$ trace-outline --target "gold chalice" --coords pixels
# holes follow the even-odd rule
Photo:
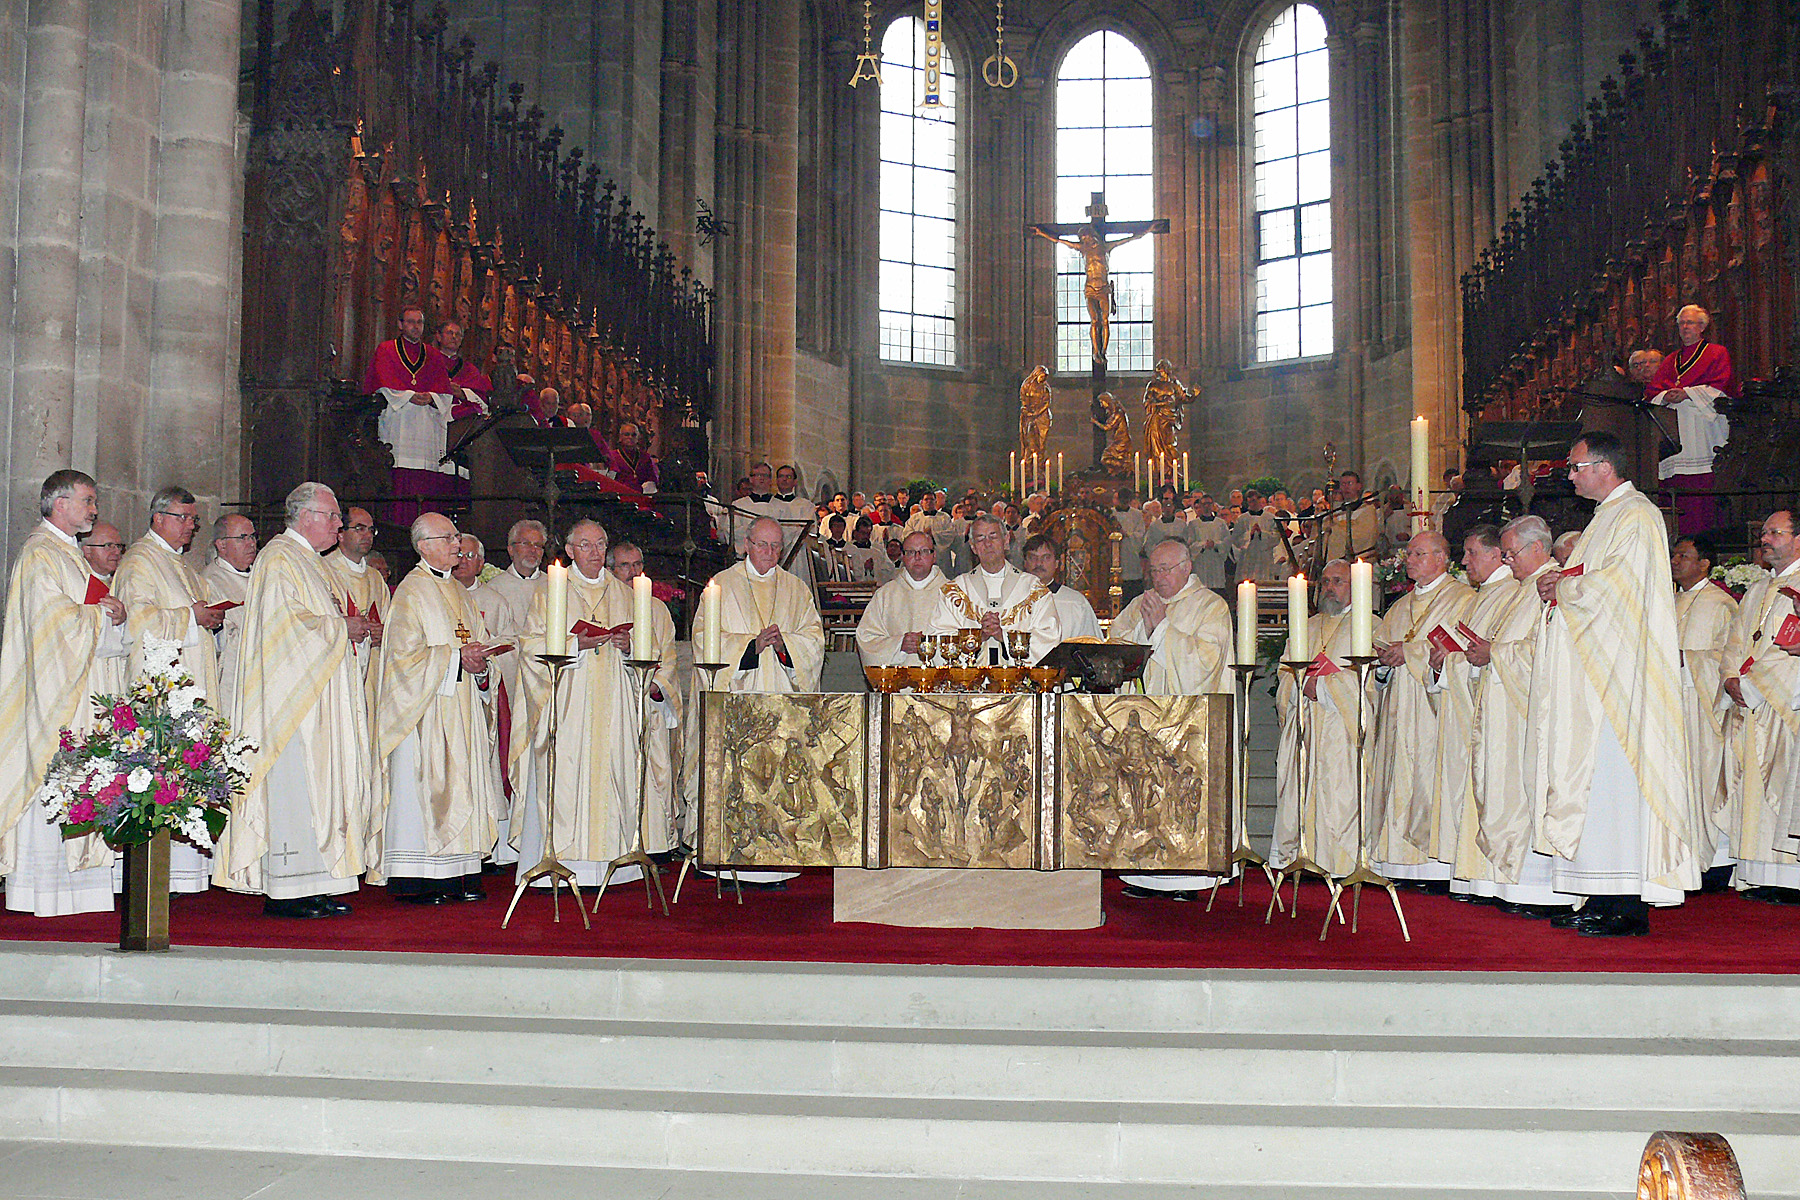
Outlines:
[[[1007,630],[1005,634],[1007,652],[1014,665],[1026,665],[1030,663],[1031,643],[1030,632],[1025,630]]]
[[[1055,688],[1061,681],[1064,672],[1060,667],[1030,667],[1026,672],[1032,686],[1040,693],[1046,693]]]

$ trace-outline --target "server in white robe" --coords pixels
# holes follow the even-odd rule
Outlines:
[[[459,534],[448,517],[430,512],[414,520],[409,535],[421,561],[393,593],[376,670],[375,752],[386,765],[386,812],[379,869],[393,898],[420,906],[485,899],[480,879],[482,857],[492,848],[503,808],[498,761],[493,747],[489,658],[490,637],[471,594],[450,575],[458,556]]]
[[[859,654],[864,666],[918,665],[919,641],[935,616],[945,578],[936,564],[936,551],[930,533],[918,532],[906,535],[902,543],[902,573],[876,590],[859,620],[855,635]]]
[[[1800,846],[1791,838],[1800,785],[1800,659],[1779,649],[1782,629],[1797,612],[1795,597],[1800,594],[1800,542],[1795,535],[1795,513],[1778,508],[1764,519],[1758,540],[1771,576],[1753,583],[1746,591],[1724,648],[1721,697],[1727,753],[1724,773],[1736,820],[1732,841],[1738,861],[1735,884],[1753,899],[1800,904]]]
[[[1231,583],[1234,545],[1230,525],[1220,515],[1217,503],[1210,496],[1202,495],[1193,519],[1189,521],[1187,534],[1195,575],[1203,585],[1216,590],[1228,588]]]
[[[1531,701],[1532,758],[1537,848],[1557,855],[1553,876],[1557,890],[1590,897],[1580,913],[1564,922],[1590,936],[1629,936],[1649,931],[1648,904],[1678,904],[1701,880],[1695,848],[1693,798],[1685,763],[1686,748],[1668,536],[1661,512],[1619,473],[1626,454],[1617,436],[1592,431],[1571,445],[1567,470],[1577,493],[1598,505],[1563,570],[1546,572],[1537,580],[1541,597],[1556,604],[1540,636]]]
[[[684,692],[679,676],[675,626],[667,604],[653,596],[650,602],[651,619],[650,656],[660,664],[651,674],[648,713],[649,732],[644,741],[648,754],[644,799],[647,824],[655,831],[646,835],[647,845],[655,845],[660,853],[679,843],[681,823],[676,767],[679,758],[684,715]],[[643,550],[632,542],[609,544],[605,559],[608,570],[630,592],[635,580],[645,573]]]
[[[1004,524],[987,515],[971,520],[969,538],[978,566],[939,589],[940,601],[928,633],[943,634],[973,628],[982,630],[985,662],[1010,661],[1005,633],[1024,630],[1030,637],[1029,662],[1015,665],[1033,665],[1063,640],[1054,598],[1035,576],[1027,575],[1007,561],[1008,540]]]
[[[1697,813],[1705,819],[1696,824],[1701,860],[1709,865],[1702,890],[1723,890],[1733,872],[1731,833],[1736,823],[1725,778],[1722,673],[1725,647],[1740,607],[1730,592],[1709,577],[1718,553],[1710,540],[1698,535],[1677,541],[1671,552],[1671,569],[1677,589],[1675,600],[1680,643],[1684,712],[1688,734],[1689,766]]]
[[[250,569],[258,552],[257,536],[254,524],[248,517],[238,514],[227,514],[214,521],[212,533],[213,559],[201,573],[211,595],[218,601],[238,605],[227,610],[217,632],[217,661],[220,690],[219,711],[230,711],[243,623],[243,604],[247,596]]]
[[[508,566],[481,586],[475,597],[494,644],[516,644],[522,636],[533,598],[542,581],[541,565],[550,535],[545,524],[534,519],[520,519],[508,530]],[[494,710],[496,726],[496,748],[502,768],[503,794],[511,801],[511,785],[505,766],[509,759],[512,708],[519,695],[520,653],[509,653],[490,659],[490,672],[494,677]],[[509,823],[509,812],[503,812],[490,860],[498,867],[516,862]]]
[[[1269,862],[1278,869],[1288,866],[1300,854],[1334,876],[1346,876],[1358,865],[1358,808],[1356,739],[1359,721],[1372,720],[1372,709],[1363,701],[1364,712],[1359,716],[1357,676],[1349,667],[1351,624],[1347,617],[1350,598],[1350,564],[1336,559],[1321,571],[1317,613],[1309,619],[1307,644],[1315,657],[1299,695],[1291,671],[1280,674],[1276,696],[1280,727],[1277,767],[1277,805]],[[1302,707],[1304,703],[1305,778],[1300,777]],[[1284,661],[1292,659],[1291,641],[1283,653]]]
[[[0,645],[0,874],[5,876],[6,909],[48,917],[112,909],[111,854],[97,835],[65,841],[58,821],[36,800],[64,728],[83,738],[95,723],[91,695],[123,684],[123,665],[128,648],[124,606],[110,594],[87,604],[91,574],[75,539],[95,527],[97,489],[93,479],[80,471],[61,470],[48,477],[40,488],[41,523],[27,536],[12,566]],[[95,674],[103,662],[113,663],[112,686],[100,686]]]
[[[1063,640],[1091,639],[1099,640],[1102,635],[1095,611],[1085,595],[1066,585],[1062,578],[1063,561],[1060,548],[1047,535],[1033,534],[1025,543],[1023,558],[1025,572],[1036,577],[1051,594],[1056,607]]]
[[[1149,554],[1149,587],[1112,622],[1109,640],[1153,647],[1142,678],[1144,692],[1155,695],[1187,695],[1228,692],[1226,680],[1233,642],[1231,610],[1219,596],[1193,578],[1186,544],[1172,539],[1157,545]],[[1225,878],[1208,874],[1121,874],[1127,895],[1137,898],[1193,899],[1199,890],[1213,887]]]

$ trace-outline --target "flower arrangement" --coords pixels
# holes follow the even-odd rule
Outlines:
[[[1769,571],[1740,556],[1734,556],[1713,567],[1709,578],[1721,584],[1736,597],[1741,599],[1749,585],[1769,577]]]
[[[96,726],[81,741],[66,727],[37,798],[61,823],[68,838],[96,832],[114,847],[143,844],[163,830],[208,851],[224,828],[231,801],[249,776],[246,756],[256,748],[233,733],[227,720],[209,706],[191,677],[176,664],[181,643],[145,635],[142,672],[124,695],[94,695]]]

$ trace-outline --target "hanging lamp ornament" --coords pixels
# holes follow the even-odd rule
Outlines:
[[[941,69],[942,39],[941,18],[942,0],[924,0],[924,19],[926,35],[924,68],[925,80],[924,98],[918,107],[923,109],[942,110],[944,106],[941,95]]]
[[[992,88],[1010,89],[1018,82],[1017,64],[1005,54],[1004,39],[1004,0],[996,0],[996,52],[984,61],[982,71],[984,81]]]
[[[863,43],[862,52],[858,57],[852,77],[847,83],[853,88],[865,80],[872,80],[878,87],[882,85],[880,70],[881,55],[872,49],[872,0],[863,0]]]

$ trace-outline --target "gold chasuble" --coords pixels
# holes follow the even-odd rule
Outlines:
[[[1526,750],[1530,743],[1527,718],[1534,667],[1545,608],[1536,591],[1537,580],[1556,565],[1551,560],[1518,584],[1501,611],[1494,615],[1491,631],[1469,623],[1490,641],[1490,663],[1475,671],[1472,741],[1472,805],[1464,820],[1464,846],[1489,867],[1492,879],[1503,886],[1517,883],[1532,847],[1534,806],[1526,775]]]
[[[576,869],[583,885],[597,886],[599,874],[578,864],[605,864],[634,845],[638,772],[637,698],[622,652],[608,642],[578,653],[557,694],[556,823],[553,842],[557,855]],[[520,641],[519,696],[513,697],[509,752],[513,807],[509,826],[512,845],[521,852],[520,869],[528,869],[541,857],[550,712],[550,673],[535,657],[545,652],[547,580],[536,588]],[[572,566],[567,577],[567,615],[571,626],[583,620],[604,629],[633,621],[631,591],[603,567],[599,579],[589,579]],[[655,852],[669,848],[655,841],[667,822],[651,815],[646,849]]]
[[[489,712],[490,697],[480,689],[477,678],[461,671],[461,647],[468,642],[488,643],[488,631],[470,593],[455,579],[437,574],[422,561],[403,579],[390,598],[379,660],[375,713],[377,759],[385,763],[415,734],[418,742],[404,779],[388,773],[389,805],[414,804],[419,810],[418,822],[388,816],[389,828],[423,826],[420,846],[389,847],[435,856],[481,856],[492,848],[505,810]],[[412,874],[406,870],[393,872],[384,854],[383,874]]]
[[[31,807],[59,745],[60,730],[67,726],[80,739],[93,727],[92,694],[120,684],[122,679],[103,685],[93,676],[112,622],[103,609],[85,603],[91,572],[74,540],[44,521],[27,536],[13,565],[5,607],[3,640],[0,644],[0,835],[0,874],[12,874],[19,866],[21,820],[44,820],[44,809]],[[67,868],[72,871],[110,863],[110,853],[98,837],[90,836],[66,843]]]
[[[1471,666],[1463,653],[1448,653],[1430,688],[1438,714],[1438,740],[1435,754],[1438,772],[1437,792],[1441,809],[1433,858],[1453,864],[1455,879],[1487,881],[1493,876],[1475,841],[1472,758],[1475,717],[1475,692],[1481,670]],[[1510,569],[1502,564],[1488,580],[1481,582],[1460,621],[1491,642],[1500,619],[1510,607],[1521,584],[1513,578]],[[1469,639],[1453,627],[1445,627],[1460,646]]]
[[[1676,594],[1675,603],[1680,640],[1684,713],[1688,735],[1690,779],[1697,813],[1704,818],[1696,827],[1696,852],[1703,868],[1717,863],[1718,852],[1728,841],[1737,820],[1726,783],[1724,719],[1730,700],[1721,693],[1724,651],[1740,608],[1737,599],[1708,578],[1699,583]]]
[[[1281,672],[1276,697],[1280,726],[1277,774],[1278,800],[1269,862],[1278,868],[1288,866],[1301,853],[1335,876],[1347,875],[1357,866],[1357,807],[1355,738],[1358,719],[1357,675],[1348,667],[1351,627],[1346,615],[1314,614],[1308,621],[1308,645],[1341,668],[1334,673],[1314,675],[1316,700],[1306,701],[1305,728],[1307,757],[1305,781],[1299,777],[1300,721],[1292,672]],[[1291,648],[1283,650],[1284,661],[1291,658]],[[1372,706],[1362,719],[1373,720]]]
[[[939,603],[927,632],[939,634],[981,626],[984,614],[996,613],[1004,630],[1030,632],[1030,663],[1035,664],[1062,642],[1061,626],[1053,595],[1035,578],[1009,563],[993,575],[978,567],[941,586]],[[999,644],[991,640],[982,649]]]
[[[1426,692],[1431,679],[1428,634],[1439,626],[1451,634],[1475,595],[1467,585],[1447,573],[1399,597],[1382,618],[1374,634],[1375,643],[1402,644],[1406,652],[1403,666],[1376,669],[1379,711],[1373,745],[1369,796],[1370,832],[1374,838],[1372,852],[1384,874],[1405,878],[1448,878],[1451,859],[1436,859],[1442,846],[1441,829],[1440,780],[1437,767],[1438,721],[1435,698]],[[1427,866],[1428,859],[1442,863],[1441,869]]]
[[[1568,561],[1556,591],[1556,602],[1540,636],[1529,723],[1534,741],[1530,760],[1537,813],[1537,849],[1570,862],[1557,864],[1558,887],[1587,894],[1637,894],[1650,901],[1679,903],[1685,890],[1699,887],[1700,866],[1694,852],[1694,806],[1688,774],[1677,634],[1666,528],[1661,512],[1627,481],[1601,501]],[[1598,818],[1611,830],[1634,827],[1634,846],[1620,850],[1632,858],[1586,865],[1592,854],[1579,859],[1589,824]],[[1621,756],[1631,778],[1595,768],[1598,761]]]
[[[233,728],[258,748],[244,792],[234,801],[229,824],[215,854],[215,883],[276,898],[323,893],[306,889],[277,897],[267,878],[266,858],[277,858],[279,877],[290,853],[317,859],[317,869],[306,873],[338,881],[340,890],[354,890],[370,849],[378,846],[382,816],[375,802],[376,767],[361,676],[352,654],[338,592],[334,589],[329,566],[291,529],[272,539],[253,563],[243,618],[243,642],[236,665]],[[271,845],[272,820],[311,840],[311,846]]]
[[[749,693],[818,692],[824,653],[824,627],[810,588],[790,572],[775,566],[766,577],[757,578],[747,559],[715,575],[721,609],[722,653],[729,666],[718,674],[728,691]],[[784,664],[774,645],[756,653],[752,644],[762,629],[774,623],[783,635],[789,661]]]
[[[1771,644],[1784,621],[1795,612],[1794,600],[1781,589],[1800,590],[1799,560],[1777,576],[1754,583],[1747,589],[1723,651],[1723,678],[1738,678],[1746,708],[1721,695],[1718,703],[1729,748],[1724,773],[1735,815],[1731,851],[1743,865],[1737,873],[1738,886],[1800,887],[1800,873],[1791,834],[1795,794],[1800,793],[1795,767],[1800,760],[1800,659]]]
[[[144,535],[123,553],[113,583],[113,592],[127,608],[127,626],[133,641],[128,669],[134,679],[141,668],[145,635],[182,643],[177,664],[189,673],[215,708],[220,703],[213,633],[195,623],[192,605],[212,602],[209,587],[183,556],[153,532]]]
[[[1145,632],[1142,611],[1148,592],[1132,600],[1112,623],[1108,640],[1153,647],[1142,677],[1146,695],[1189,695],[1232,691],[1226,680],[1234,641],[1230,609],[1218,595],[1190,575],[1181,590],[1167,600],[1166,614],[1153,631]]]

